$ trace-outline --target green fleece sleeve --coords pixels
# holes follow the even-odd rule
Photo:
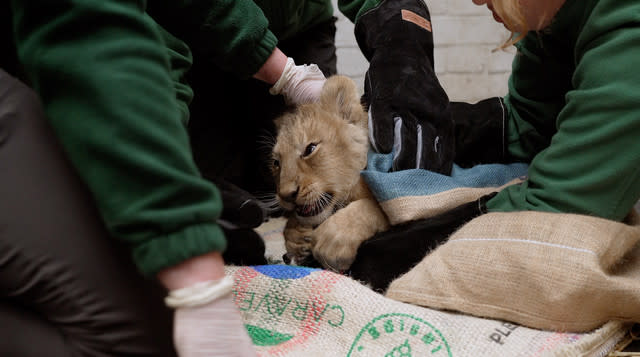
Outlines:
[[[268,21],[259,7],[251,0],[222,0],[214,2],[203,28],[212,33],[208,37],[215,44],[211,47],[215,50],[210,55],[219,67],[234,73],[240,77],[249,77],[256,73],[275,49],[277,42],[275,35],[268,28]],[[202,36],[208,36],[205,32]]]
[[[223,232],[214,222],[222,210],[218,190],[200,176],[191,156],[188,138],[171,73],[168,51],[156,25],[144,14],[144,0],[13,0],[14,24],[18,54],[34,88],[40,94],[47,115],[74,166],[92,193],[108,229],[113,235],[131,246],[136,263],[142,272],[149,275],[194,256],[226,248]]]
[[[276,47],[278,40],[269,27],[269,22],[262,9],[251,0],[196,0],[185,2],[162,2],[150,4],[149,12],[153,18],[170,32],[186,42],[196,54],[197,60],[210,63],[241,78],[248,78],[255,74],[266,61]]]
[[[640,6],[635,2],[624,3],[617,0],[599,0],[577,37],[571,53],[575,53],[575,69],[570,76],[570,88],[563,98],[566,102],[555,117],[549,118],[552,126],[558,128],[549,138],[549,145],[536,154],[531,161],[528,180],[522,184],[506,188],[487,204],[490,211],[536,210],[585,214],[621,221],[640,197],[640,72],[634,69],[640,61],[640,47],[637,42],[640,37]],[[519,68],[514,77],[523,71],[540,75],[548,63],[540,63],[524,68]],[[545,114],[542,101],[539,106],[517,107],[521,112],[525,109],[531,113]],[[531,87],[532,91],[518,94],[524,97],[540,95],[540,87]]]

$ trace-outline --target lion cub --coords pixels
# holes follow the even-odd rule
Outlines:
[[[332,76],[326,81],[318,103],[300,105],[295,112],[286,114],[276,120],[278,133],[273,150],[272,171],[275,179],[279,204],[290,213],[284,232],[287,255],[298,263],[311,255],[326,268],[341,272],[347,270],[353,262],[360,244],[377,233],[389,229],[389,221],[359,174],[366,167],[369,144],[367,124],[368,118],[360,102],[355,83],[346,76]]]

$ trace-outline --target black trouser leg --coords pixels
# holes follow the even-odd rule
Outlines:
[[[143,279],[136,270],[127,251],[108,235],[87,190],[70,165],[45,118],[35,93],[5,72],[0,70],[0,336],[0,356],[174,356],[172,341],[171,313],[163,304],[164,291],[151,281]]]
[[[189,76],[195,95],[191,107],[191,118],[189,122],[189,129],[194,158],[204,176],[215,181],[218,178],[222,178],[253,194],[274,193],[275,188],[268,165],[275,132],[273,120],[287,109],[281,96],[273,96],[268,93],[270,86],[255,79],[239,80],[233,75],[215,68],[212,63],[202,62],[204,55],[197,52],[197,47],[194,47],[194,64]],[[336,74],[335,19],[314,27],[307,32],[289,40],[281,41],[278,46],[287,55],[293,58],[297,64],[316,63],[326,76]]]
[[[60,330],[39,315],[16,304],[0,300],[0,323],[2,334],[2,338],[0,338],[0,355],[5,356],[23,357],[60,356],[73,356],[78,355],[67,344],[64,336]]]
[[[509,162],[506,143],[506,113],[502,98],[494,97],[472,104],[461,102],[451,102],[450,107],[455,129],[455,163],[462,167],[471,167],[478,164],[503,163]]]

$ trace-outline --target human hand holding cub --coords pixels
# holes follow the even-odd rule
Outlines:
[[[283,95],[287,104],[297,105],[316,101],[319,97],[326,78],[317,65],[313,64],[309,65],[296,65],[293,59],[288,57],[282,74],[278,80],[270,90],[271,94],[275,95],[279,94]]]

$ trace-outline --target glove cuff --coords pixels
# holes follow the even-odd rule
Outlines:
[[[290,57],[288,57],[284,68],[282,73],[280,77],[273,86],[269,89],[269,93],[273,95],[277,95],[282,94],[287,84],[292,79],[295,74],[295,64],[294,60]]]
[[[371,61],[377,49],[384,48],[394,48],[421,47],[429,59],[433,64],[433,36],[429,10],[423,0],[382,0],[379,5],[360,16],[355,25],[354,35],[361,51],[367,60]]]
[[[455,161],[460,167],[467,168],[478,164],[509,163],[510,159],[508,153],[508,145],[506,125],[508,114],[502,98],[498,97],[492,97],[473,104],[461,102],[450,102],[450,109],[454,124],[456,153]]]
[[[231,292],[234,282],[232,278],[228,276],[220,280],[209,281],[198,283],[188,287],[171,291],[165,299],[165,304],[169,307],[173,308],[190,307],[194,307],[204,305],[227,295]]]

